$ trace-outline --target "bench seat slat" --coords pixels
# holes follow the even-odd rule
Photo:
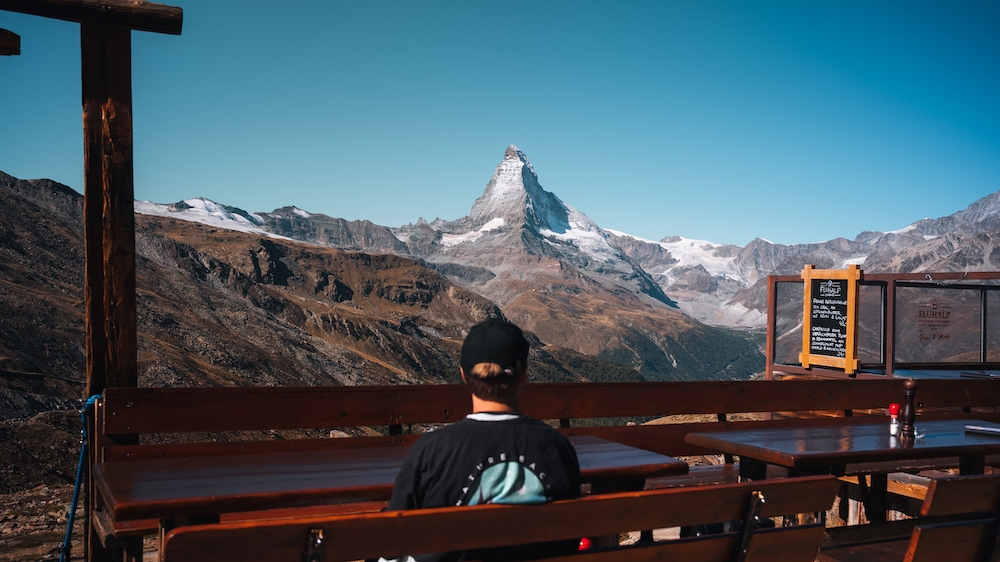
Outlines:
[[[311,516],[326,516],[380,511],[389,504],[385,501],[373,501],[347,504],[336,504],[274,509],[220,514],[220,521],[223,523],[253,521],[269,521]],[[156,519],[141,519],[114,523],[114,537],[120,537],[139,536],[156,533],[160,522]]]

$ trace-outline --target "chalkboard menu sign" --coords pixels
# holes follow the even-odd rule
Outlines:
[[[811,315],[809,345],[809,354],[843,358],[846,357],[848,302],[847,298],[848,288],[848,280],[814,279],[811,282]]]
[[[814,364],[844,369],[850,375],[858,368],[856,344],[857,312],[857,288],[862,275],[860,268],[854,264],[845,270],[815,270],[812,265],[807,265],[802,273],[804,284],[803,349],[800,359],[803,366],[807,368]]]

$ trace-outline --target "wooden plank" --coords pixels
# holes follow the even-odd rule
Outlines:
[[[220,522],[227,523],[233,522],[285,520],[298,517],[311,517],[373,512],[382,511],[388,504],[387,500],[344,504],[322,505],[229,513],[223,513],[220,517]],[[157,519],[124,520],[113,524],[113,536],[118,537],[139,536],[155,534],[161,522]]]
[[[105,462],[215,456],[221,456],[273,453],[289,453],[305,451],[340,449],[361,449],[381,447],[400,447],[412,445],[420,436],[418,433],[396,436],[362,437],[310,439],[286,439],[255,441],[202,442],[190,443],[141,445],[124,445],[105,448]]]
[[[559,383],[526,385],[522,398],[522,411],[541,419],[571,419],[635,416],[653,417],[680,414],[867,409],[880,409],[902,397],[902,381],[797,380],[793,381],[731,381],[648,383]],[[121,396],[122,400],[145,399],[144,408],[153,408],[157,400],[176,407],[172,400],[190,402],[190,409],[202,409],[227,396],[236,401],[273,399],[287,392],[322,393],[320,400],[331,400],[346,392],[373,393],[367,398],[376,403],[365,406],[372,412],[391,412],[384,417],[394,423],[428,423],[453,421],[468,413],[468,391],[461,385],[382,387],[351,387],[304,388],[300,390],[282,388],[234,389],[150,389],[154,396]],[[975,380],[971,381],[919,381],[917,401],[925,408],[941,406],[958,407],[978,407],[1000,403],[1000,381]],[[362,414],[352,402],[361,398],[348,398],[339,412],[334,405],[326,409],[344,417]],[[255,411],[256,417],[269,415],[266,410]],[[344,426],[359,425],[345,421]],[[179,428],[162,431],[184,431]]]
[[[931,480],[927,492],[924,505],[921,510],[921,515],[928,516],[941,516],[962,513],[989,512],[996,512],[1000,507],[1000,473],[989,475],[958,476],[935,479]]]
[[[461,385],[397,387],[301,387],[137,389],[131,392],[118,391],[106,395],[107,407],[116,417],[107,420],[109,433],[175,432],[209,430],[269,429],[423,423],[450,423],[472,410],[468,391]],[[576,419],[633,416],[653,417],[686,414],[820,410],[879,409],[902,397],[902,381],[835,381],[800,380],[792,381],[629,383],[578,383],[528,384],[520,401],[524,412],[541,419]],[[925,406],[977,407],[1000,402],[1000,381],[919,381],[917,401]]]
[[[663,542],[649,545],[641,544],[634,547],[601,551],[582,552],[568,556],[547,558],[547,562],[646,562],[652,560],[714,561],[731,559],[731,554],[737,545],[736,533]],[[784,528],[760,530],[754,534],[746,560],[752,562],[812,562],[816,554],[817,545],[823,532],[821,525],[810,525]]]
[[[716,522],[743,518],[751,490],[761,490],[767,500],[761,509],[764,517],[809,511],[824,511],[830,507],[839,484],[833,477],[811,477],[798,479],[603,495],[533,506],[503,506],[495,505],[394,512],[257,524],[204,525],[176,529],[168,533],[162,547],[165,559],[186,560],[227,558],[245,560],[302,559],[308,529],[323,528],[325,542],[335,550],[334,560],[354,560],[374,556],[400,556],[413,553],[440,551],[444,545],[453,550],[568,539],[650,528],[661,528],[703,522]],[[371,536],[387,537],[385,541],[373,542]],[[225,530],[225,540],[220,540],[219,530]]]
[[[253,441],[204,442],[139,445],[121,445],[105,448],[105,458],[108,462],[164,458],[302,451],[344,448],[363,448],[412,445],[420,434],[405,434],[400,436],[354,437],[338,439],[297,439]],[[833,425],[843,423],[880,423],[880,418],[818,418],[812,419],[733,422],[709,422],[702,424],[676,424],[637,426],[596,426],[559,430],[568,436],[591,436],[670,456],[717,454],[715,450],[688,444],[684,440],[687,433],[694,431],[709,431],[766,427],[795,427]],[[904,462],[847,464],[847,474],[897,471],[902,467],[918,470],[957,466],[958,457],[937,459],[921,459]],[[323,423],[331,420],[322,419],[317,422],[321,428],[335,425]]]
[[[904,560],[908,562],[978,562],[985,559],[984,555],[992,545],[996,522],[993,519],[962,523],[948,523],[928,525],[918,525],[915,529]]]
[[[888,473],[888,484],[887,489],[888,493],[924,501],[931,478],[914,475],[903,472]],[[859,476],[857,475],[839,477],[841,481],[849,483],[853,486],[859,486]],[[957,462],[957,457],[953,457],[952,466]],[[870,476],[866,477],[870,480]]]
[[[109,388],[105,394],[104,419],[106,433],[111,434],[239,430],[346,427],[418,423],[448,423],[456,421],[471,412],[471,395],[464,385],[348,387],[239,387],[217,388]]]
[[[20,55],[20,37],[16,34],[10,31],[4,29],[0,29],[0,55],[10,56],[15,55]]]
[[[910,543],[909,539],[900,540],[866,544],[852,545],[828,551],[821,551],[815,558],[815,562],[895,562],[903,560]]]
[[[471,407],[468,391],[461,385],[402,387],[357,387],[169,388],[108,388],[99,413],[107,435],[207,431],[384,426],[404,420],[409,423],[448,423],[463,417]],[[627,426],[596,426],[561,429],[567,435],[590,435],[669,455],[691,455],[710,454],[716,451],[684,442],[687,433],[758,428],[884,423],[882,416],[820,417],[820,418]],[[316,448],[365,447],[409,444],[416,437],[405,435],[389,437],[347,438],[330,443],[326,440],[253,441],[203,444],[147,445],[107,451],[108,460],[159,458],[175,455],[237,454],[275,450],[308,450]],[[848,473],[890,472],[894,466],[850,465]],[[921,420],[965,418],[960,411],[922,415]],[[924,462],[919,469],[954,465],[948,462]],[[573,386],[568,393],[584,396],[587,389]],[[1000,420],[1000,416],[992,414],[977,418]],[[604,389],[595,389],[597,396],[610,394]],[[614,412],[621,416],[629,410]],[[778,386],[791,383],[772,382]],[[556,391],[562,385],[552,385]]]
[[[183,13],[181,8],[139,0],[0,0],[0,10],[12,11],[67,21],[90,24],[115,26],[138,30],[179,35],[182,29]]]
[[[893,402],[901,402],[903,395],[903,379],[893,380],[805,380],[783,381],[710,381],[647,383],[584,383],[528,384],[522,394],[521,405],[525,412],[543,419],[619,417],[625,412],[633,416],[663,416],[677,414],[687,414],[864,409],[883,409]],[[984,380],[957,381],[951,380],[922,380],[918,382],[916,400],[921,408],[938,407],[993,407],[1000,402],[1000,381]]]
[[[734,533],[638,545],[630,547],[594,550],[575,553],[571,555],[537,559],[552,562],[647,562],[651,560],[674,560],[703,561],[728,560],[737,544],[738,536]],[[750,562],[812,562],[816,555],[818,545],[824,529],[819,525],[805,525],[792,527],[760,530],[754,534],[746,560]],[[183,549],[177,545],[178,540],[174,539],[170,550],[162,560],[172,561],[176,551],[195,558],[176,559],[194,562],[221,559],[217,557],[203,557],[203,550],[194,550],[186,545]],[[279,558],[258,558],[262,560],[276,560],[298,559],[294,556],[305,557],[305,548],[293,549],[290,545]],[[347,559],[337,553],[323,559],[332,562]],[[286,554],[293,558],[283,558]]]
[[[628,415],[657,417],[679,414],[705,414],[799,410],[842,410],[850,408],[884,408],[889,397],[902,396],[902,383],[897,381],[870,381],[876,384],[860,388],[856,386],[860,381],[811,381],[708,381],[653,383],[576,383],[527,385],[520,404],[525,412],[544,419],[618,417],[627,411]]]

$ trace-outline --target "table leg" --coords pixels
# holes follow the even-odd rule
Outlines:
[[[767,469],[767,463],[759,460],[741,456],[739,460],[739,478],[741,482],[745,481],[762,480],[766,479]]]
[[[825,466],[790,468],[787,469],[787,474],[789,478],[818,475],[842,475],[845,469],[844,465],[834,465],[830,466]],[[826,521],[826,512],[817,512],[809,514],[798,514],[794,519],[798,525],[821,523],[825,525]],[[785,525],[789,521],[789,517],[784,517]]]
[[[127,537],[122,539],[123,545],[123,560],[126,562],[142,562],[143,558],[143,537],[139,536],[140,537]]]
[[[887,519],[888,494],[887,490],[888,474],[870,474],[871,482],[870,487],[865,475],[859,475],[859,487],[860,485],[866,516],[870,523],[885,523]]]
[[[961,475],[965,475],[984,474],[985,470],[985,456],[981,455],[972,455],[968,456],[961,456],[959,460],[959,470]]]

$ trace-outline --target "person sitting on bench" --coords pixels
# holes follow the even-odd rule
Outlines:
[[[500,319],[489,319],[472,327],[462,346],[460,364],[462,377],[472,394],[473,412],[460,421],[423,435],[412,447],[396,479],[388,510],[400,510],[484,504],[527,504],[577,498],[580,492],[580,470],[575,450],[568,438],[542,422],[519,412],[519,394],[527,379],[528,342],[518,326]],[[416,555],[399,560],[425,562],[451,562],[465,560],[509,560],[546,554],[571,553],[577,549],[578,541],[564,541],[557,543],[530,544],[471,552],[453,552]]]

